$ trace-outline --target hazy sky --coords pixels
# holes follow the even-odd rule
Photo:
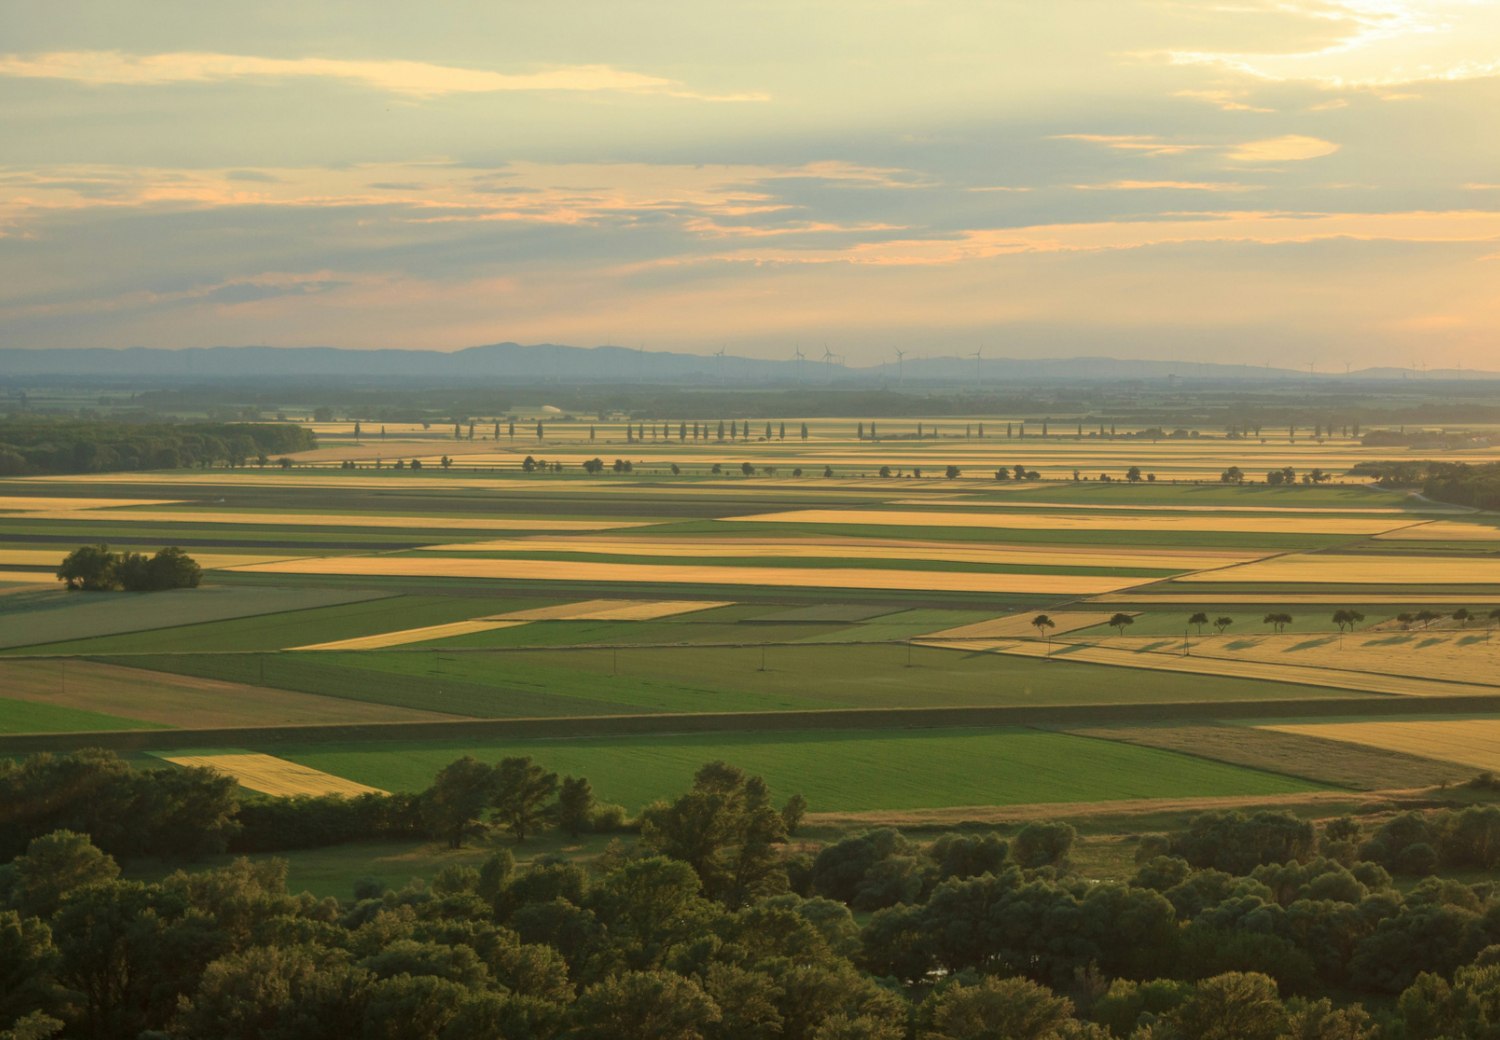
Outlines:
[[[603,343],[779,357],[828,345],[855,363],[886,359],[896,344],[931,356],[983,348],[989,356],[1107,355],[1321,365],[1426,364],[1500,368],[1500,3],[1495,0],[842,0],[407,3],[4,0],[0,5],[0,343],[17,346],[278,344],[449,349],[493,341]]]

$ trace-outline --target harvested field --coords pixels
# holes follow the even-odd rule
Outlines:
[[[445,638],[522,625],[527,622],[516,620],[476,619],[389,632],[366,636],[289,648],[300,651],[349,650],[376,649]]]
[[[1153,589],[1138,593],[1113,593],[1092,597],[1089,603],[1149,604],[1154,611],[1178,605],[1210,605],[1230,609],[1238,605],[1252,605],[1257,606],[1306,604],[1338,607],[1347,606],[1353,598],[1364,604],[1377,604],[1454,607],[1466,604],[1500,604],[1500,593],[1473,593],[1434,595],[1418,593],[1402,594],[1359,592],[1356,597],[1346,593],[1313,593],[1291,592],[1280,594],[1246,593],[1231,590],[1214,594],[1163,592]]]
[[[601,530],[645,526],[648,521],[593,521],[526,518],[514,519],[485,516],[465,517],[314,513],[276,513],[151,510],[122,510],[106,514],[109,522],[241,525],[271,525],[281,527],[328,527],[381,529],[511,531]],[[102,515],[86,511],[57,510],[26,515],[28,519],[66,521],[99,521]]]
[[[1268,730],[1346,742],[1455,763],[1478,770],[1500,770],[1500,718],[1482,717],[1464,719],[1381,721],[1264,726]]]
[[[923,638],[929,640],[971,640],[1038,635],[1038,631],[1031,623],[1040,611],[1021,614],[1014,614],[935,632]],[[1057,626],[1050,631],[1054,636],[1106,623],[1114,614],[1105,612],[1082,612],[1066,611],[1047,614]]]
[[[451,714],[325,696],[85,660],[30,660],[0,661],[0,685],[7,698],[64,709],[147,723],[180,727],[250,726],[377,722],[428,721],[451,718]]]
[[[517,623],[538,620],[603,620],[634,621],[653,620],[676,615],[732,605],[729,601],[665,600],[627,600],[597,599],[582,602],[510,612],[494,616],[493,621],[511,620]]]
[[[1500,639],[1492,639],[1484,629],[1447,628],[1439,631],[1367,630],[1349,633],[1290,634],[1252,633],[1193,636],[1192,655],[1241,662],[1264,662],[1343,671],[1374,672],[1389,676],[1405,676],[1500,688]],[[1162,643],[1161,638],[1112,636],[1099,641],[1101,645],[1138,652]]]
[[[54,569],[60,565],[67,552],[60,549],[0,549],[0,567],[48,567]],[[194,551],[189,554],[193,560],[206,570],[220,569],[245,565],[272,562],[289,558],[288,553],[264,554],[242,554],[211,552],[202,553]]]
[[[1411,522],[1400,518],[1374,519],[1285,515],[1258,517],[1237,517],[1212,515],[1138,515],[1124,514],[1108,516],[1002,513],[871,510],[807,509],[724,518],[738,522],[895,526],[914,527],[979,527],[995,529],[1097,531],[1146,531],[1162,533],[1180,533],[1190,542],[1195,532],[1217,532],[1259,534],[1317,534],[1374,535]]]
[[[164,760],[180,766],[211,768],[234,778],[242,787],[281,797],[337,795],[348,797],[383,791],[270,755],[247,752],[243,753],[210,755],[164,756]]]
[[[487,558],[404,558],[384,556],[306,559],[259,565],[241,569],[263,573],[433,577],[594,583],[724,585],[998,593],[1085,595],[1120,589],[1139,583],[1139,579],[1047,574],[887,570],[846,568],[832,569],[777,567],[721,567],[682,565],[604,563]]]
[[[19,512],[26,513],[52,511],[93,510],[129,506],[157,506],[178,504],[178,499],[146,499],[83,497],[7,496],[0,495],[0,513]]]
[[[1500,527],[1487,524],[1452,521],[1436,521],[1416,526],[1404,528],[1379,535],[1380,539],[1435,541],[1466,541],[1487,542],[1500,541]]]
[[[8,583],[42,585],[57,585],[59,580],[53,572],[46,571],[12,570],[0,570],[0,583]]]
[[[1078,735],[1164,749],[1358,790],[1404,789],[1431,786],[1461,778],[1463,771],[1448,763],[1416,755],[1308,735],[1245,726],[1180,724],[1168,726],[1132,727],[1102,727],[1067,730]]]
[[[623,555],[731,558],[827,558],[941,561],[998,565],[1110,567],[1189,571],[1257,560],[1266,554],[1248,551],[1058,545],[963,545],[888,539],[862,539],[852,544],[848,539],[795,537],[778,539],[653,537],[645,536],[552,538],[546,536],[427,546],[423,552],[478,552],[497,551],[523,553],[563,552]]]
[[[1286,555],[1209,572],[1183,576],[1175,580],[1185,583],[1211,582],[1261,584],[1402,585],[1500,585],[1500,559],[1481,557],[1448,557],[1308,553]]]
[[[1321,668],[1238,660],[1231,661],[1195,655],[1185,656],[1176,650],[1181,641],[1161,639],[1153,641],[1163,650],[1121,649],[1104,646],[1053,641],[1051,656],[1055,662],[1060,660],[1142,669],[1221,676],[1407,696],[1494,695],[1495,688],[1490,686]],[[923,640],[918,644],[971,651],[990,650],[999,653],[1031,657],[1048,657],[1048,646],[1042,641],[1021,640],[988,642],[981,640],[949,641]]]
[[[1316,516],[1320,514],[1384,516],[1388,515],[1407,516],[1424,511],[1393,507],[1329,506],[1303,506],[1290,503],[1278,506],[1238,505],[1234,504],[1194,505],[1151,503],[1121,504],[1034,501],[1029,495],[1022,503],[989,500],[973,495],[944,498],[920,498],[892,500],[891,505],[955,506],[1000,509],[1053,509],[1094,512],[1099,511],[1118,511],[1160,513],[1230,513],[1273,514],[1285,517],[1306,514]],[[1451,509],[1435,506],[1426,511],[1450,514]]]

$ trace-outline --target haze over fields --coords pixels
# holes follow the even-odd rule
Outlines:
[[[915,354],[1227,361],[1290,368],[1488,368],[1499,322],[1497,135],[1480,131],[1500,108],[1500,6],[1463,0],[1253,0],[1227,5],[1131,0],[1116,2],[637,4],[379,6],[270,2],[238,10],[161,0],[150,13],[98,0],[67,0],[0,11],[0,326],[6,346],[40,348],[254,344],[450,350],[501,341],[620,345],[781,359],[830,351],[859,366]]]

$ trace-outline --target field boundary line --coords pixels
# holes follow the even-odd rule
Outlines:
[[[581,739],[619,736],[692,734],[710,732],[781,732],[813,730],[866,730],[1061,727],[1090,724],[1252,719],[1274,719],[1448,714],[1462,716],[1500,714],[1500,694],[1428,697],[1385,696],[1318,698],[1299,701],[1239,701],[1106,705],[1025,705],[900,708],[858,708],[768,712],[689,713],[556,717],[531,717],[283,726],[16,734],[0,735],[0,753],[16,754],[93,747],[122,751],[169,750],[184,747],[228,746],[258,748],[292,744],[340,744],[385,741],[507,739]]]

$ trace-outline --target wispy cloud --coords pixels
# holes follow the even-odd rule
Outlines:
[[[1258,186],[1229,182],[1212,182],[1165,180],[1118,180],[1104,183],[1072,185],[1075,190],[1088,191],[1191,191],[1214,192],[1241,192],[1258,190]]]
[[[313,57],[291,59],[207,52],[176,52],[136,55],[115,51],[60,51],[29,55],[0,55],[0,76],[62,80],[93,86],[156,86],[249,79],[313,78],[349,82],[396,95],[425,98],[454,94],[555,91],[648,94],[705,101],[766,101],[769,96],[758,92],[714,94],[694,90],[675,80],[602,65],[563,66],[528,72],[505,72],[400,60],[349,60]]]
[[[1100,145],[1114,150],[1138,152],[1151,156],[1172,156],[1209,147],[1203,144],[1187,143],[1169,140],[1155,135],[1134,135],[1079,133],[1051,135],[1053,140],[1073,140]]]

